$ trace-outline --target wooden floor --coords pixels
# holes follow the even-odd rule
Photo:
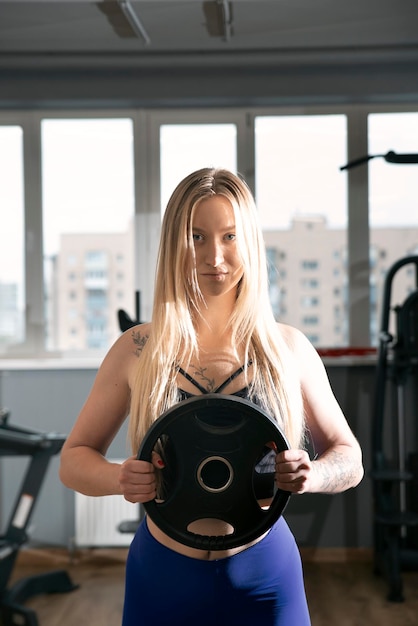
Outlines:
[[[387,587],[384,581],[373,575],[370,552],[360,551],[320,551],[302,551],[306,586],[313,626],[418,626],[418,572],[407,572],[403,574],[405,603],[391,603],[386,600]],[[127,551],[123,549],[82,551],[75,554],[71,560],[66,552],[30,549],[20,552],[11,582],[31,574],[58,569],[65,569],[79,588],[69,593],[37,596],[27,601],[26,605],[36,610],[40,626],[120,626],[124,583],[124,563]]]

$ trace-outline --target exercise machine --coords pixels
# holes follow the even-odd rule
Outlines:
[[[123,332],[136,325],[141,323],[141,293],[138,289],[135,293],[136,318],[132,318],[124,309],[118,309],[117,314],[118,321],[120,330]]]
[[[9,424],[9,411],[0,408],[0,456],[29,456],[30,460],[25,472],[21,486],[10,515],[5,534],[0,537],[0,626],[38,626],[37,614],[30,608],[24,606],[25,601],[35,595],[46,593],[60,593],[72,591],[79,586],[73,584],[67,572],[62,569],[24,578],[8,586],[20,548],[28,541],[27,529],[50,461],[61,449],[65,441],[65,436],[53,433],[44,433]]]
[[[388,601],[401,602],[405,599],[403,595],[402,570],[418,570],[418,400],[417,396],[418,380],[418,256],[409,256],[396,261],[389,270],[385,279],[382,306],[382,318],[378,356],[372,429],[372,467],[371,476],[373,485],[374,570],[376,574],[384,575],[388,584]],[[400,270],[413,272],[415,279],[415,290],[411,291],[402,304],[393,304],[393,283]]]

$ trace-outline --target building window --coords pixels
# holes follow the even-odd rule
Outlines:
[[[317,279],[313,278],[302,278],[301,283],[302,288],[307,289],[317,289],[319,286],[319,282]]]
[[[318,265],[318,261],[314,260],[303,260],[302,258],[301,263],[301,265],[302,269],[307,270],[314,270],[318,269],[319,263]]]
[[[312,344],[317,345],[320,343],[320,336],[317,334],[315,334],[307,332],[306,335],[309,340]]]
[[[319,318],[316,316],[306,316],[302,318],[302,322],[303,326],[309,325],[310,326],[314,326],[319,324]]]
[[[301,304],[302,308],[318,307],[319,303],[319,298],[315,296],[310,296],[306,295],[301,298]]]

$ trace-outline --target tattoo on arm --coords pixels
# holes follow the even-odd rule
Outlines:
[[[139,357],[140,353],[141,353],[144,346],[149,337],[149,335],[144,334],[142,335],[139,330],[133,330],[132,333],[132,338],[135,345],[135,348],[134,352],[135,356]]]
[[[318,459],[318,468],[321,478],[321,483],[320,491],[324,493],[334,493],[341,492],[351,487],[358,482],[357,479],[358,474],[356,461],[352,460],[340,451],[334,450],[329,452],[323,457]]]

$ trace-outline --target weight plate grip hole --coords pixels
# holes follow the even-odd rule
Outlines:
[[[231,484],[233,480],[233,469],[231,463],[223,457],[219,456],[210,456],[203,460],[200,464],[197,470],[197,479],[201,487],[207,491],[213,493],[218,493],[226,490]]]

